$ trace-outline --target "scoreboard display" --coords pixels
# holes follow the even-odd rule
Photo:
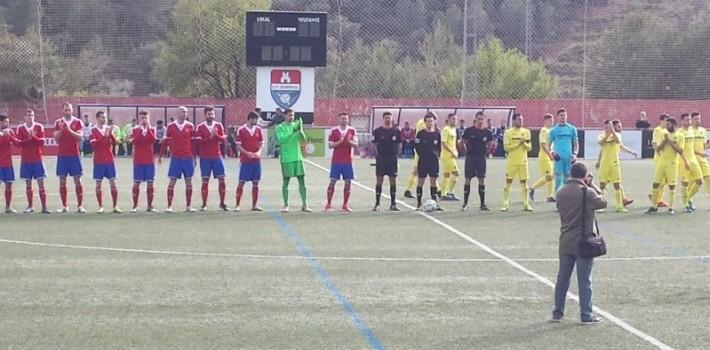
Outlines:
[[[321,67],[326,65],[327,53],[326,45],[327,37],[327,14],[316,12],[296,12],[248,11],[246,15],[246,57],[248,66],[284,66]]]

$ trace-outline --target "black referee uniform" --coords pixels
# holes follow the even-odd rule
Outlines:
[[[437,178],[439,174],[439,156],[441,152],[441,136],[438,130],[431,132],[425,129],[418,131],[415,140],[415,149],[419,157],[419,161],[417,165],[417,171],[419,179],[428,177],[433,178]],[[422,187],[417,186],[417,195],[418,207],[421,207]],[[435,201],[437,198],[437,186],[431,186],[431,198]]]
[[[465,171],[466,184],[464,186],[464,202],[463,206],[467,208],[470,192],[470,180],[474,177],[481,179],[486,178],[488,144],[492,141],[494,136],[490,129],[486,128],[478,128],[474,126],[465,129],[462,139],[466,146]],[[482,209],[485,207],[485,186],[479,182],[478,190]]]
[[[382,126],[374,130],[372,141],[375,145],[377,150],[376,159],[376,177],[382,177],[386,176],[391,177],[396,177],[398,172],[398,158],[402,141],[400,129],[395,126],[388,128]],[[390,209],[396,209],[396,185],[392,180],[390,184]],[[375,206],[379,208],[382,189],[382,184],[376,185],[376,202]]]

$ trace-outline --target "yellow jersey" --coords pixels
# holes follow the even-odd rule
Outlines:
[[[680,144],[681,148],[686,159],[689,163],[693,163],[697,162],[697,158],[695,154],[694,146],[695,138],[693,130],[690,128],[681,128],[676,132],[683,136],[683,140]]]
[[[418,135],[419,131],[426,129],[426,123],[424,118],[418,120],[415,125],[415,131]]]
[[[659,133],[658,138],[654,138],[653,142],[660,145],[664,140],[667,134],[668,141],[664,147],[660,150],[659,155],[659,161],[664,164],[671,164],[677,162],[678,158],[678,154],[671,144],[673,144],[677,147],[680,148],[683,143],[685,142],[683,134],[676,132],[672,132],[664,131],[663,133]]]
[[[504,149],[507,153],[508,165],[518,165],[527,164],[527,156],[528,152],[531,148],[531,134],[529,130],[525,128],[517,128],[513,127],[506,130],[504,134]],[[521,141],[525,142],[521,145]]]
[[[451,151],[457,152],[457,147],[456,143],[457,141],[457,137],[456,128],[447,125],[442,129],[441,138],[442,145],[446,145]],[[446,150],[442,147],[441,154],[441,158],[444,160],[451,160],[456,158],[455,155]]]
[[[667,129],[660,126],[658,126],[653,129],[652,143],[656,144],[660,144],[663,141],[662,136],[666,131],[667,133]],[[659,156],[658,152],[654,151],[654,160]],[[660,140],[660,142],[656,142],[656,140]]]
[[[603,142],[601,146],[601,157],[600,162],[606,164],[611,164],[618,163],[620,158],[620,153],[622,141],[622,137],[620,133],[616,133],[616,140],[614,140],[614,134],[610,134],[602,133],[598,138],[598,142]]]
[[[707,143],[707,130],[703,127],[692,128],[694,135],[694,148],[695,152],[700,153],[705,153],[705,147]],[[701,157],[700,155],[696,157]]]
[[[551,129],[552,128],[546,127],[544,127],[540,129],[539,136],[539,149],[538,158],[542,159],[549,158],[546,152],[544,151],[543,144],[547,145],[548,143],[549,145],[549,133]]]

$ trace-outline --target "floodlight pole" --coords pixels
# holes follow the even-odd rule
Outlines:
[[[476,98],[477,96],[477,69],[475,59],[477,44],[477,27],[475,18],[471,21],[470,32],[468,23],[472,18],[469,14],[468,0],[464,0],[463,27],[463,41],[462,64],[462,70],[461,77],[462,81],[461,85],[460,106],[463,106],[464,100],[466,96],[467,84],[466,86],[467,72],[467,64],[470,49],[473,59],[472,72],[471,97]],[[469,43],[468,42],[471,37],[473,41],[469,49]]]
[[[464,0],[463,21],[463,40],[462,63],[461,84],[460,101],[459,106],[462,107],[464,103],[465,94],[466,90],[466,72],[468,49],[468,43],[467,36],[468,24],[467,26],[468,18],[468,0]]]

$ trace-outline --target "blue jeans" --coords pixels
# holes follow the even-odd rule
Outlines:
[[[593,258],[583,258],[573,255],[566,255],[560,254],[559,259],[560,265],[555,288],[554,297],[555,307],[553,313],[553,318],[562,318],[564,315],[566,296],[569,286],[571,276],[576,263],[579,294],[580,312],[582,322],[594,318],[592,300],[592,276]]]

